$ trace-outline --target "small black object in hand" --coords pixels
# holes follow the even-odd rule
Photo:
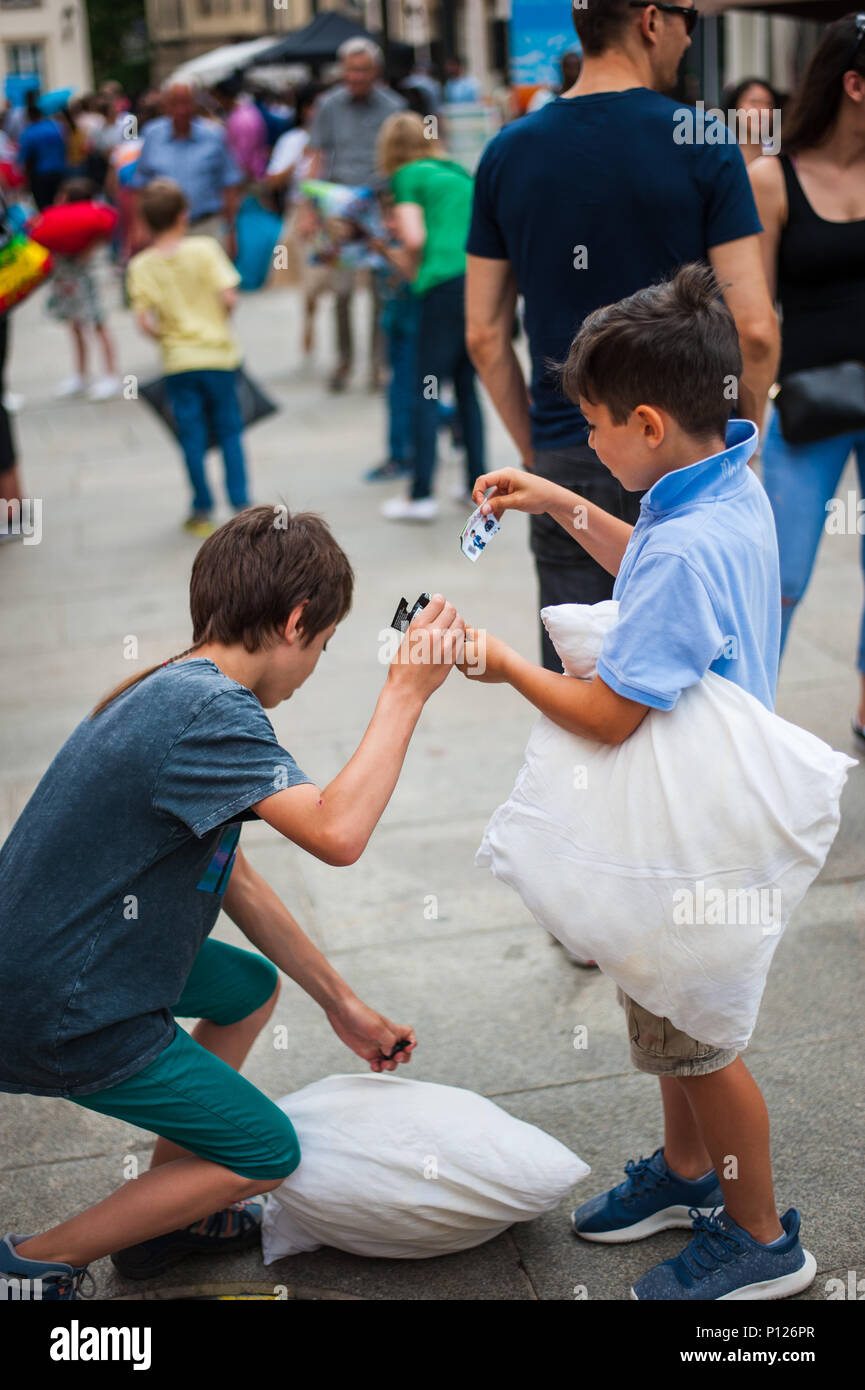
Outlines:
[[[383,1054],[379,1060],[388,1061],[394,1060],[397,1054],[411,1046],[411,1039],[401,1039],[388,1054]]]
[[[430,601],[430,594],[422,593],[416,601],[413,607],[409,610],[407,601],[403,596],[390,626],[403,634],[417,613],[427,606]]]

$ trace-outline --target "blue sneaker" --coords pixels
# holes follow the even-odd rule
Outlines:
[[[780,1219],[785,1235],[778,1244],[766,1245],[756,1241],[723,1211],[716,1216],[707,1217],[697,1211],[693,1212],[694,1237],[679,1255],[656,1266],[640,1278],[630,1291],[633,1299],[662,1301],[679,1300],[708,1301],[740,1300],[755,1301],[785,1298],[801,1292],[813,1282],[817,1269],[815,1257],[802,1247],[799,1240],[800,1213],[792,1207]]]
[[[86,1297],[92,1297],[94,1282],[86,1267],[76,1268],[66,1264],[46,1262],[24,1258],[16,1253],[16,1246],[33,1237],[25,1234],[14,1235],[9,1233],[0,1242],[0,1301],[76,1301]],[[85,1296],[80,1289],[85,1277],[90,1280],[90,1292]]]
[[[238,1202],[186,1228],[163,1235],[111,1254],[111,1261],[123,1276],[130,1279],[144,1279],[152,1277],[178,1263],[189,1253],[206,1253],[229,1254],[259,1243],[264,1209],[263,1199],[257,1198]]]
[[[669,1169],[660,1147],[650,1158],[627,1162],[624,1170],[627,1176],[625,1182],[589,1200],[574,1211],[571,1220],[575,1234],[586,1240],[604,1243],[624,1243],[639,1240],[666,1229],[691,1227],[691,1209],[696,1208],[701,1214],[710,1215],[715,1208],[723,1205],[723,1198],[714,1169],[698,1180],[685,1180]]]

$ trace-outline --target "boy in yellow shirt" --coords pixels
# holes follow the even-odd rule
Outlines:
[[[229,316],[236,303],[239,275],[215,239],[205,236],[187,236],[188,204],[180,187],[169,179],[158,179],[145,186],[140,195],[140,214],[154,237],[149,247],[132,258],[126,275],[129,295],[140,329],[160,342],[168,394],[193,492],[192,511],[183,528],[201,537],[211,534],[213,501],[204,471],[211,426],[223,455],[227,495],[236,512],[249,506],[242,436],[243,424],[237,393],[237,369],[242,355],[230,329]]]

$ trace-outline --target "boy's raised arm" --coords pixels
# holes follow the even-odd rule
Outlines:
[[[355,863],[363,851],[394,790],[413,733],[427,698],[443,683],[462,651],[463,621],[441,595],[434,595],[425,609],[417,615],[389,669],[387,678],[362,741],[349,762],[324,790],[305,784],[283,790],[255,804],[254,811],[286,837],[328,864],[343,866]]]
[[[460,666],[467,678],[485,683],[509,683],[542,713],[567,731],[613,745],[621,744],[635,731],[650,707],[620,695],[596,675],[590,682],[547,670],[526,659],[499,639],[483,630],[466,628],[465,660]]]
[[[500,518],[505,511],[511,509],[534,514],[547,513],[600,564],[611,574],[616,575],[633,529],[631,525],[613,516],[578,494],[529,472],[508,468],[490,473],[477,479],[473,492],[473,500],[478,504],[483,503],[485,492],[493,486],[496,490],[487,500],[484,510]]]

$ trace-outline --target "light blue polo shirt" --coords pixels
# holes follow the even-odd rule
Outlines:
[[[605,683],[622,696],[658,709],[673,709],[682,691],[700,680],[710,670],[732,681],[773,710],[779,658],[781,612],[778,550],[773,515],[765,490],[747,463],[757,446],[758,430],[751,421],[736,419],[728,424],[725,451],[663,476],[643,497],[639,517],[621,563],[612,596],[620,602],[618,624],[606,635],[596,670]]]

